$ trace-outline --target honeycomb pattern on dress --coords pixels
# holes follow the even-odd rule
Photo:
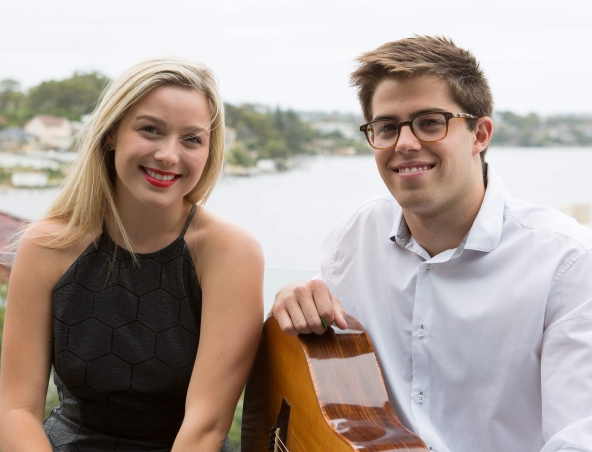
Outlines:
[[[63,276],[53,290],[54,338],[54,377],[61,403],[46,421],[45,428],[54,450],[64,451],[121,450],[129,451],[152,450],[162,451],[169,450],[183,420],[186,395],[198,347],[201,315],[201,293],[191,256],[182,235],[173,243],[159,252],[137,255],[140,263],[134,263],[129,252],[118,247],[114,260],[115,244],[104,231],[97,246],[90,245]]]

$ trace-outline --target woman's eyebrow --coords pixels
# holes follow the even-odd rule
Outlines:
[[[209,129],[198,126],[189,126],[181,130],[184,133],[194,133],[201,134],[209,132]]]
[[[170,124],[168,122],[160,118],[146,114],[142,114],[144,115],[139,115],[134,118],[135,122],[136,121],[147,119],[155,122],[164,127],[166,127]],[[208,128],[204,128],[200,126],[196,125],[190,125],[182,129],[183,133],[187,133],[194,132],[200,134],[208,132],[209,130]]]
[[[143,114],[144,115],[139,115],[134,118],[135,121],[146,119],[153,121],[160,124],[161,125],[166,126],[169,124],[164,120],[159,118],[151,115]]]

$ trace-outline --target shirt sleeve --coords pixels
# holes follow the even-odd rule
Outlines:
[[[547,319],[547,326],[543,334],[541,357],[542,425],[544,439],[546,443],[541,452],[571,451],[592,452],[592,257],[589,251],[582,253],[565,267],[559,270],[559,276],[549,292],[549,297],[547,301],[548,313],[552,313]]]

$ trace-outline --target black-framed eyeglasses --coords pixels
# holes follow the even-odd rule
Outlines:
[[[371,147],[377,150],[385,150],[394,147],[397,143],[400,135],[400,131],[403,126],[408,125],[416,138],[421,141],[430,143],[442,140],[447,136],[449,120],[455,118],[478,119],[478,117],[471,114],[465,113],[435,112],[425,112],[417,115],[408,121],[398,122],[388,119],[381,119],[370,122],[360,126],[360,131],[364,132]]]

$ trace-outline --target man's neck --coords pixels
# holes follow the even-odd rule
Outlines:
[[[485,192],[484,186],[482,190],[474,191],[465,197],[462,202],[434,214],[428,215],[403,209],[404,218],[415,241],[432,257],[444,251],[458,247],[471,228],[481,207]]]

